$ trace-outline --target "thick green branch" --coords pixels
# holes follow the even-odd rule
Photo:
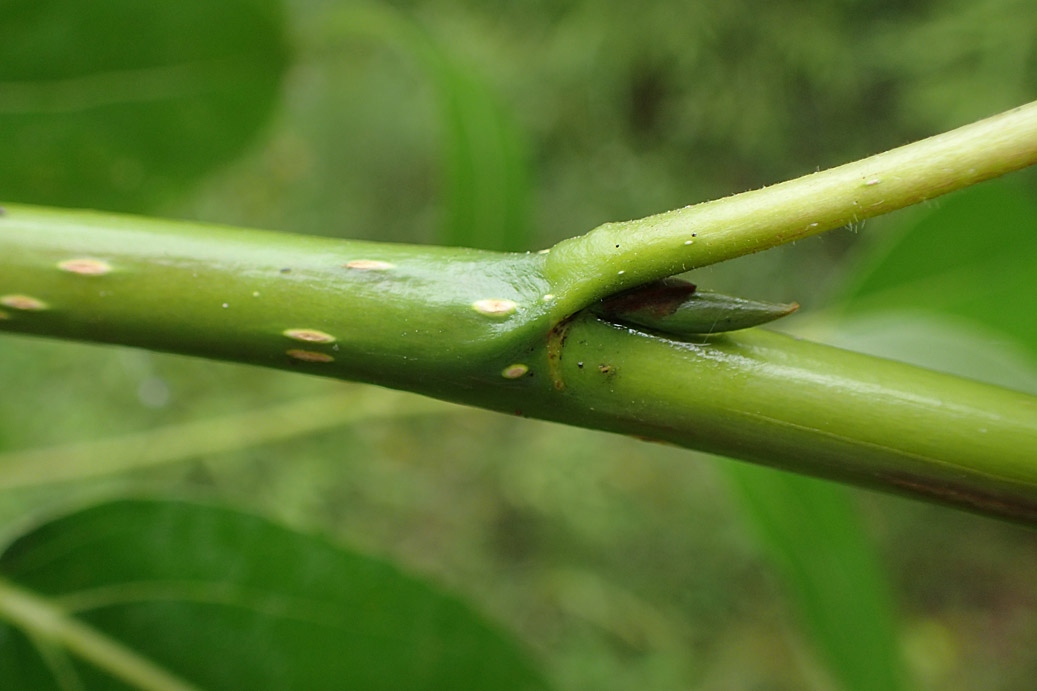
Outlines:
[[[756,329],[725,334],[697,342],[669,341],[581,315],[570,326],[561,372],[570,409],[549,416],[556,419],[638,435],[809,474],[925,498],[1037,525],[1037,397]]]
[[[0,330],[129,345],[376,383],[481,407],[661,440],[830,478],[917,496],[1037,525],[1037,397],[759,331],[688,340],[613,324],[580,309],[616,290],[683,269],[758,250],[900,206],[1027,164],[1037,158],[1037,104],[852,165],[762,190],[640,221],[606,227],[558,245],[548,256],[357,242],[11,205],[0,219]]]

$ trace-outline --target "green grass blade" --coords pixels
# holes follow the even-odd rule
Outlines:
[[[516,125],[492,92],[474,72],[448,51],[437,37],[405,14],[387,6],[362,4],[338,11],[313,31],[327,41],[338,41],[345,35],[360,33],[372,37],[411,57],[426,73],[433,87],[441,114],[444,200],[443,224],[438,241],[446,245],[502,250],[527,250],[532,244],[528,220],[528,190],[524,143]]]
[[[847,690],[906,688],[895,613],[886,576],[853,503],[853,493],[837,485],[789,473],[725,460],[721,466],[744,510],[746,520],[781,577],[809,637],[833,677]]]

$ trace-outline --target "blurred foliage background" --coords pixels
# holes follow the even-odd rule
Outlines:
[[[369,5],[311,0],[167,3],[0,0],[0,200],[98,208],[350,238],[537,250],[606,221],[633,218],[779,181],[902,144],[1031,101],[1037,93],[1037,6],[1030,0],[956,0],[781,2],[526,2],[432,0]],[[392,559],[463,595],[526,643],[558,689],[738,689],[862,688],[1030,689],[1037,674],[1037,539],[1022,528],[893,497],[844,489],[639,441],[448,406],[410,410],[411,398],[345,384],[144,352],[4,336],[0,348],[0,514],[10,533],[30,516],[111,494],[170,493],[224,500]],[[783,329],[1037,392],[1036,177],[1032,171],[906,212],[697,273],[695,281],[712,289],[805,306]],[[56,484],[5,486],[4,470],[20,450],[107,438],[198,420],[235,422],[239,413],[339,391],[384,411],[357,423],[346,406],[314,432],[295,434],[288,419],[278,441],[257,440],[247,424],[228,451],[179,451],[160,466],[132,469],[156,439],[143,433],[120,446],[126,472]]]

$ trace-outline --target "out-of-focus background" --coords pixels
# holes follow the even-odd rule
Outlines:
[[[367,5],[306,0],[136,1],[0,0],[0,200],[87,207],[348,238],[538,250],[607,221],[633,218],[761,186],[865,156],[1005,110],[1037,97],[1037,6],[1030,0],[914,0],[910,2],[525,2],[438,0]],[[847,490],[636,440],[444,405],[415,409],[414,398],[332,381],[132,350],[5,336],[0,341],[0,521],[10,528],[45,510],[124,492],[202,496],[244,507],[389,558],[458,592],[523,641],[559,689],[776,689],[887,688],[874,680],[895,679],[917,689],[1032,689],[1037,675],[1037,540],[1031,531],[980,517],[875,493]],[[1036,177],[1031,171],[907,211],[697,273],[695,283],[723,292],[804,305],[778,329],[1037,392]],[[82,451],[84,468],[104,461],[130,470],[68,482],[9,487],[3,470],[25,449],[54,446],[56,456],[72,455],[69,443],[131,435],[116,447]],[[145,432],[202,419],[241,429],[218,453],[189,437],[162,465],[133,467],[157,442]],[[263,423],[266,442],[241,414],[341,392],[342,414],[299,434],[292,416]],[[349,399],[381,411],[359,419]],[[881,651],[869,666],[854,649]]]

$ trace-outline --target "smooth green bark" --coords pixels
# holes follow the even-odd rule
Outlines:
[[[0,302],[7,301],[3,330],[146,347],[382,384],[482,407],[651,438],[858,484],[909,493],[1027,522],[1037,522],[1037,398],[756,329],[687,341],[606,322],[586,312],[556,325],[544,314],[549,285],[542,276],[543,254],[503,255],[477,251],[364,243],[84,213],[11,207],[0,224]]]
[[[1037,523],[1037,399],[1031,396],[757,330],[702,337],[619,325],[584,309],[613,294],[678,271],[766,248],[970,184],[1037,161],[1037,103],[873,158],[776,186],[626,224],[612,224],[560,244],[547,253],[505,254],[473,250],[369,243],[11,205],[0,219],[0,330],[136,346],[374,383],[477,406],[659,440],[848,482],[913,495],[1027,523]]]

